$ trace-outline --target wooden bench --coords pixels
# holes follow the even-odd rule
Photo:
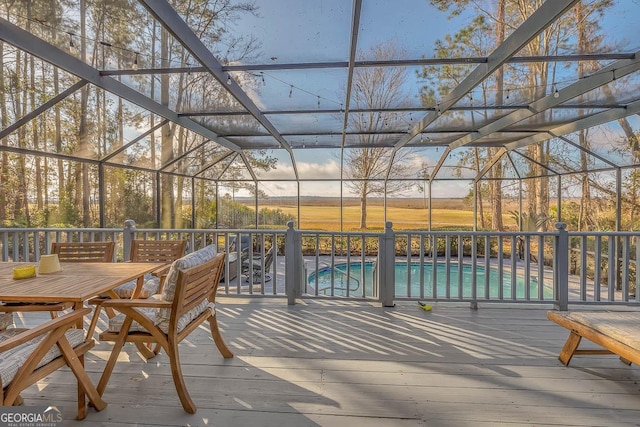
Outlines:
[[[614,354],[618,355],[623,362],[629,364],[633,363],[640,364],[640,311],[621,311],[617,312],[605,311],[576,311],[570,312],[549,311],[546,316],[554,322],[568,329],[570,333],[559,355],[559,359],[565,366],[569,364],[573,355]],[[602,349],[577,349],[583,337],[604,348]]]
[[[8,406],[22,403],[20,392],[64,366],[68,366],[77,378],[78,419],[84,419],[87,411],[86,396],[97,410],[101,410],[107,406],[101,398],[84,369],[84,354],[94,346],[94,340],[85,338],[84,330],[74,328],[75,324],[90,312],[87,307],[63,315],[31,329],[9,328],[0,332],[0,396],[2,405]]]

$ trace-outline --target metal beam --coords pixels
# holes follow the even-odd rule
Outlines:
[[[525,154],[518,151],[508,151],[506,152],[507,156],[510,156],[510,153],[515,153],[519,155],[528,161],[537,165],[544,169],[545,169],[555,175],[559,175],[560,173],[549,166],[544,164],[541,162],[530,157]]]
[[[429,114],[419,121],[409,133],[396,144],[397,149],[403,146],[438,118],[439,114],[446,111],[470,91],[487,78],[549,25],[579,0],[557,0],[550,2],[545,2],[500,45],[487,57],[487,62],[478,66],[446,96],[441,100],[439,110]]]
[[[355,61],[354,66],[358,68],[367,67],[383,67],[439,65],[456,64],[476,64],[489,62],[487,57],[460,57],[458,58],[426,58],[389,60]],[[222,65],[222,72],[297,70],[343,68],[349,67],[349,62],[345,61],[327,62],[284,63],[280,64],[258,64]],[[515,64],[519,63],[597,61],[625,59],[632,58],[634,54],[624,53],[597,53],[595,54],[549,55],[529,56],[510,57],[505,63]],[[189,66],[185,67],[163,67],[143,69],[102,70],[101,75],[133,75],[187,73],[207,72],[206,68],[201,66]]]
[[[180,116],[174,111],[137,91],[110,77],[101,76],[99,70],[93,67],[58,48],[33,35],[3,18],[0,18],[0,39],[65,71],[86,80],[90,83],[143,108],[207,138],[211,139],[231,150],[239,152],[240,147],[221,137],[209,129],[186,117]]]
[[[342,134],[341,149],[344,150],[347,132],[349,117],[349,111],[352,88],[354,69],[356,60],[358,36],[359,32],[360,20],[362,4],[362,0],[354,0],[352,14],[352,19],[350,45],[350,50],[348,66],[348,71],[346,93],[344,107],[344,114]]]
[[[621,167],[614,163],[594,152],[584,147],[579,144],[574,142],[563,136],[557,135],[556,134],[556,138],[560,139],[565,142],[586,153],[587,155],[592,156],[605,163],[612,167],[616,168]]]
[[[67,89],[22,117],[4,129],[0,133],[0,140],[3,139],[10,134],[52,107],[86,85],[88,82],[84,80],[80,80],[80,81],[71,86]]]
[[[226,166],[216,178],[216,181],[220,181],[222,177],[226,172],[234,161],[237,159],[238,155],[238,153],[234,153],[234,155],[233,157]]]
[[[247,109],[256,120],[289,152],[296,177],[299,177],[294,155],[290,146],[275,127],[264,115],[251,99],[223,69],[222,65],[181,17],[166,0],[139,0],[145,7],[163,27],[193,55],[195,59],[199,61],[242,106]]]
[[[252,177],[253,181],[257,183],[258,180],[248,158],[244,152],[241,152],[240,155],[248,171]],[[297,175],[296,178],[298,178]]]
[[[640,99],[628,104],[626,109],[622,110],[609,110],[553,128],[546,133],[542,133],[524,138],[504,145],[507,150],[512,150],[543,141],[549,138],[568,134],[603,124],[636,114],[640,113]]]
[[[501,131],[512,125],[544,111],[554,108],[568,101],[625,76],[640,70],[640,52],[635,52],[632,58],[618,61],[562,89],[531,103],[525,108],[521,108],[497,120],[491,122],[474,132],[470,133],[451,142],[449,146],[451,150],[467,145],[492,133]],[[437,174],[444,160],[441,158],[437,164],[433,174]]]
[[[349,110],[353,81],[353,77],[356,59],[357,49],[357,42],[358,38],[362,4],[362,0],[354,0],[353,4],[352,15],[350,43],[350,50],[348,66],[348,70],[346,94],[344,106],[344,116],[341,142],[340,161],[340,230],[341,232],[343,229],[344,216],[343,195],[344,165],[344,153],[349,117]],[[386,216],[386,186],[385,189],[385,206],[384,211]]]
[[[116,156],[121,153],[125,150],[146,137],[167,123],[169,122],[166,119],[132,140],[128,143],[119,148],[105,157],[100,160],[103,162],[105,162]]]
[[[497,110],[511,110],[529,108],[529,104],[511,104],[509,105],[491,105],[469,106],[455,106],[450,108],[449,111],[474,111]],[[390,112],[419,112],[436,111],[436,108],[426,107],[396,107],[394,108],[368,108],[350,109],[350,113]],[[336,109],[303,109],[299,110],[265,110],[262,114],[269,115],[313,114],[341,114],[344,110]],[[247,111],[193,111],[191,112],[179,113],[180,116],[195,117],[206,116],[204,117],[227,116],[251,116]],[[601,104],[595,103],[588,103],[586,104],[565,104],[552,107],[555,109],[567,109],[624,108],[624,104],[617,104],[605,103]]]
[[[204,172],[230,156],[236,153],[232,151],[228,151],[230,152],[224,153],[216,159],[211,162],[203,168],[196,173],[195,172],[194,177],[198,177],[198,176],[203,174]]]
[[[640,70],[640,52],[636,52],[634,58],[630,60],[622,60],[610,65],[594,74],[578,81],[564,88],[533,102],[525,109],[521,109],[513,112],[480,128],[476,132],[470,133],[450,143],[450,146],[452,150],[468,144],[494,132],[503,130],[514,124],[539,113],[550,109],[558,105],[582,95],[597,88],[607,84],[617,79]]]
[[[92,159],[80,158],[72,155],[60,153],[51,152],[47,152],[24,148],[5,145],[0,145],[0,152],[10,152],[18,154],[45,157],[56,159],[69,161],[73,162],[86,163],[96,165],[100,164],[100,160]]]
[[[507,151],[505,148],[501,148],[485,165],[478,173],[474,179],[473,178],[474,183],[483,178],[484,175],[500,160],[502,156],[504,156]]]
[[[438,118],[440,114],[445,112],[470,91],[486,79],[509,59],[518,52],[537,35],[575,4],[579,0],[556,0],[545,2],[533,13],[501,44],[487,57],[487,62],[479,65],[444,98],[440,102],[438,111],[427,114],[404,136],[396,144],[387,173],[387,179],[391,170],[391,164],[397,150],[403,147]]]
[[[508,159],[512,166],[516,175],[517,175],[519,181],[521,181],[522,178],[518,169],[512,157],[508,151],[506,154]]]
[[[157,170],[145,167],[130,165],[125,165],[117,163],[106,162],[94,159],[82,158],[71,155],[59,153],[38,151],[36,150],[10,146],[0,145],[0,152],[10,152],[23,155],[29,155],[81,163],[85,163],[99,167],[102,165],[117,168],[135,170],[152,174],[160,173]],[[179,176],[190,178],[188,175],[171,172],[165,172],[166,175]],[[204,180],[209,178],[200,178]]]
[[[544,141],[552,137],[557,137],[575,132],[630,116],[636,114],[640,114],[640,99],[631,103],[623,110],[608,110],[564,125],[558,126],[545,133],[542,133],[515,141],[505,145],[485,166],[480,172],[476,178],[482,177],[499,159],[506,151],[511,151]]]
[[[195,146],[178,156],[172,159],[164,165],[162,165],[159,169],[159,171],[163,171],[169,167],[170,166],[179,161],[193,152],[197,150],[212,141],[208,139],[206,139],[206,140]]]

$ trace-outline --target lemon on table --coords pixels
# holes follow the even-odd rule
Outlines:
[[[17,267],[13,269],[13,278],[16,279],[24,279],[36,276],[36,266],[34,265],[28,265],[30,266]]]

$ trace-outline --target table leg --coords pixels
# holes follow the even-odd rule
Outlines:
[[[73,309],[74,311],[82,309],[84,307],[84,303],[82,302],[74,302]],[[80,329],[84,329],[83,319],[81,317],[76,323],[76,328]]]

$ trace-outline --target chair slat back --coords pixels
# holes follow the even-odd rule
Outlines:
[[[214,258],[209,261],[186,270],[179,270],[176,288],[176,293],[174,298],[173,317],[177,319],[182,315],[198,305],[205,299],[213,302],[224,267],[225,253],[219,253]]]
[[[264,264],[265,268],[265,272],[269,272],[271,265],[273,261],[274,253],[274,247],[272,246],[267,252],[265,255],[265,259]]]
[[[131,248],[131,262],[138,262],[170,263],[184,256],[187,242],[186,240],[133,240]]]
[[[113,262],[115,246],[115,242],[52,242],[51,254],[57,254],[60,262]]]

